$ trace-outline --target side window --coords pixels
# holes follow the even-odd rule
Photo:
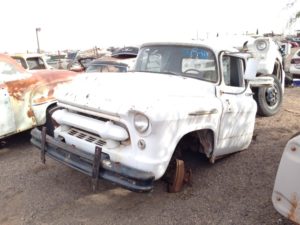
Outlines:
[[[14,66],[6,62],[2,61],[0,61],[0,75],[12,75],[20,73],[15,69],[15,67]]]
[[[243,87],[244,84],[243,79],[244,68],[243,64],[243,60],[237,57],[229,56],[223,56],[222,60],[222,64],[224,81],[227,86],[239,87]]]
[[[183,52],[183,56],[181,64],[181,73],[183,73],[189,76],[197,78],[203,80],[212,82],[216,82],[218,78],[217,76],[216,65],[214,55],[210,50],[199,47],[198,48],[186,49]]]
[[[29,66],[30,71],[31,70],[40,69],[46,69],[46,68],[42,59],[35,57],[37,58],[27,58],[27,62]]]

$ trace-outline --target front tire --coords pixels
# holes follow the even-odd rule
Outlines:
[[[281,106],[282,102],[283,95],[282,92],[282,87],[280,82],[276,76],[272,75],[267,75],[274,78],[274,83],[272,87],[261,87],[256,90],[255,93],[254,97],[257,103],[258,109],[257,113],[258,115],[267,117],[275,115],[279,110]]]

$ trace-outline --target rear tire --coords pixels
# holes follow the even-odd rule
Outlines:
[[[276,76],[274,75],[266,75],[274,78],[274,85],[271,87],[261,87],[255,90],[255,94],[254,97],[257,103],[258,109],[257,113],[258,115],[267,117],[275,115],[280,109],[282,102],[283,95],[282,92],[282,87],[280,82]]]

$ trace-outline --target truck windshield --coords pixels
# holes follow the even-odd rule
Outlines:
[[[218,78],[217,73],[216,60],[213,52],[207,48],[196,46],[156,45],[158,46],[146,46],[141,48],[136,62],[135,72],[146,72],[168,74],[176,75],[194,78],[207,81],[213,82],[217,82]]]

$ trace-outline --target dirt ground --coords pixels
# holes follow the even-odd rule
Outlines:
[[[153,193],[139,194],[125,190],[105,181],[100,181],[99,190],[95,193],[91,192],[90,178],[80,173],[66,167],[48,158],[45,166],[41,163],[39,151],[30,145],[28,133],[13,136],[2,143],[0,154],[0,225],[17,225],[22,224],[35,225],[51,224],[55,225],[104,224],[135,224],[139,225],[148,224],[175,224],[182,225],[186,224],[247,225],[261,225],[292,224],[276,212],[272,206],[271,195],[278,165],[285,145],[289,139],[295,132],[300,131],[300,88],[289,88],[285,91],[283,106],[280,112],[275,116],[267,118],[257,117],[254,139],[248,149],[220,160],[213,165],[204,158],[198,155],[192,155],[189,160],[193,173],[193,183],[180,193],[172,194],[167,193],[165,183],[157,180]]]

